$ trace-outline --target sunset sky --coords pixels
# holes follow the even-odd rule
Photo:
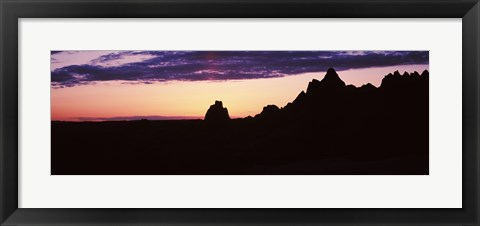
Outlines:
[[[384,76],[397,70],[401,72],[422,71],[429,68],[429,51],[423,51],[51,51],[51,100],[52,120],[81,121],[125,120],[144,118],[153,119],[179,119],[202,118],[210,105],[220,99],[228,109],[231,117],[244,117],[260,113],[264,106],[272,104],[282,107],[294,100],[299,93],[306,90],[308,83],[313,79],[321,80],[328,68],[333,67],[345,83],[357,86],[370,83],[378,87]]]

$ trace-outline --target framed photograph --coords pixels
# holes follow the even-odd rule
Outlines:
[[[10,1],[1,1],[1,132],[0,217],[2,225],[99,224],[166,224],[339,225],[392,224],[401,225],[478,225],[478,170],[479,20],[480,6],[477,0],[455,1],[321,1],[165,1],[157,0],[136,2],[128,0],[90,1]]]
[[[429,170],[429,51],[150,51],[76,51],[51,51],[51,175],[294,175],[429,175]]]

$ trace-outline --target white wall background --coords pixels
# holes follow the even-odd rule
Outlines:
[[[89,208],[93,207],[106,208],[214,207],[327,208],[461,208],[462,100],[462,84],[461,19],[221,19],[20,19],[19,24],[19,85],[19,208]],[[430,175],[424,176],[50,176],[50,50],[430,50]]]

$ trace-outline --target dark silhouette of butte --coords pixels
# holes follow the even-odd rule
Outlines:
[[[207,122],[214,122],[212,123],[224,122],[230,119],[227,108],[224,108],[222,102],[220,101],[215,101],[215,104],[210,106],[210,107],[207,111],[204,120]]]
[[[221,101],[216,101],[207,111],[204,120],[136,121],[101,122],[52,122],[52,174],[154,174],[187,175],[263,174],[272,175],[331,174],[335,175],[382,174],[394,175],[403,174],[429,174],[429,98],[428,71],[401,74],[396,71],[385,76],[378,88],[369,83],[359,87],[345,84],[334,69],[330,67],[322,80],[313,79],[308,85],[306,91],[301,91],[293,101],[282,107],[268,105],[254,117],[231,119]]]

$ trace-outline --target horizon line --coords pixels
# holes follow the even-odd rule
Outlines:
[[[51,122],[104,122],[125,121],[139,121],[143,120],[154,121],[161,121],[184,120],[204,120],[205,116],[169,116],[153,115],[148,116],[125,116],[103,117],[73,117],[66,119],[51,119]],[[249,115],[245,116],[230,116],[231,119],[239,119],[248,117]]]

